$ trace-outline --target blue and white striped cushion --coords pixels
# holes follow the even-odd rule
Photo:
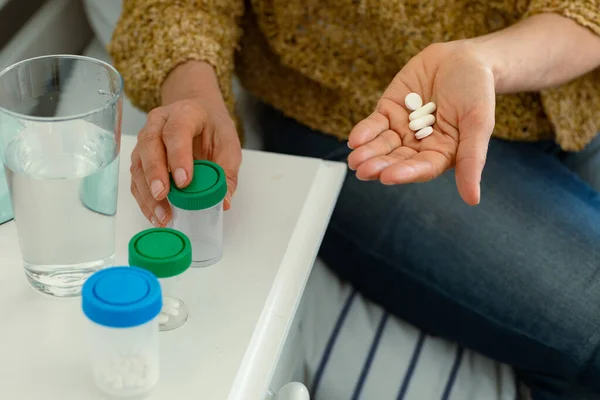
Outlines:
[[[509,368],[440,338],[428,336],[414,327],[390,315],[374,304],[366,300],[351,287],[340,282],[321,264],[316,264],[309,282],[304,300],[302,334],[306,355],[306,368],[312,394],[311,400],[413,400],[517,400],[517,393],[513,371]]]

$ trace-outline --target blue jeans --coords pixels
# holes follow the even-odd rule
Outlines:
[[[464,204],[457,193],[453,171],[448,172],[432,182],[388,187],[376,182],[361,182],[349,171],[320,251],[320,256],[341,279],[347,280],[366,296],[397,316],[432,334],[446,338],[514,367],[519,377],[530,389],[534,400],[588,399],[591,393],[600,391],[600,195],[566,165],[591,165],[579,155],[562,153],[553,143],[525,144],[492,139],[482,182],[482,203],[474,208]],[[344,161],[350,151],[344,142],[312,130],[265,106],[259,116],[267,150],[276,152]]]

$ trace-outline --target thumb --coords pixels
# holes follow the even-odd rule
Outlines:
[[[487,155],[488,146],[495,122],[493,113],[494,107],[489,108],[487,107],[479,107],[474,109],[459,121],[459,140],[456,161],[456,182],[458,191],[463,200],[470,205],[476,205],[480,202],[481,196],[480,182]],[[492,110],[491,112],[485,111],[489,109]]]
[[[231,203],[233,195],[237,187],[237,176],[234,178],[227,178],[227,183],[228,191],[226,196],[224,200],[224,210],[229,210],[231,206]]]
[[[238,180],[238,174],[242,159],[241,146],[238,139],[235,143],[231,143],[222,147],[219,151],[214,154],[214,161],[222,167],[225,173],[226,177],[228,191],[224,201],[224,209],[228,210],[231,205],[232,198],[237,188]]]

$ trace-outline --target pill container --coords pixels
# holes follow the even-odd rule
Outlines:
[[[82,290],[82,308],[90,323],[88,344],[93,377],[95,384],[105,398],[135,400],[147,398],[159,379],[159,347],[157,318],[162,306],[162,299],[160,285],[156,277],[144,269],[125,267],[112,267],[97,272],[87,279]]]
[[[218,164],[204,160],[195,160],[194,165],[193,179],[186,188],[179,189],[171,179],[171,187],[168,198],[172,206],[173,216],[171,227],[182,232],[188,236],[192,244],[192,267],[204,267],[217,263],[222,256],[223,226],[223,201],[227,192],[226,176],[223,170]]]
[[[188,309],[181,297],[181,275],[190,267],[192,250],[190,242],[186,235],[176,230],[168,228],[152,228],[136,234],[129,242],[129,264],[147,270],[159,279],[162,291],[163,305],[157,318],[160,331],[168,331],[179,327],[185,323],[188,317]]]

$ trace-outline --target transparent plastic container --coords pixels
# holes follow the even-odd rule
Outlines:
[[[189,314],[187,306],[181,298],[182,297],[181,292],[182,275],[172,277],[159,279],[161,285],[163,296],[163,306],[158,318],[160,330],[172,330],[182,325],[187,321]]]
[[[127,267],[113,267],[95,273],[84,284],[82,292],[82,305],[83,311],[90,321],[89,339],[90,357],[94,382],[104,398],[115,399],[139,400],[148,398],[160,377],[158,325],[157,317],[162,307],[162,296],[159,282],[154,275],[142,269]]]
[[[189,237],[192,244],[192,267],[205,267],[217,263],[220,259],[222,255],[223,215],[223,202],[221,201],[216,205],[207,209],[199,210],[186,210],[173,206],[173,228],[182,231]]]
[[[204,160],[195,160],[192,182],[185,188],[179,189],[172,180],[168,198],[172,206],[173,216],[171,226],[187,235],[192,243],[192,267],[205,267],[217,263],[221,258],[223,251],[223,201],[227,192],[226,176],[223,170],[218,164]]]
[[[129,242],[129,264],[147,270],[159,279],[163,296],[163,306],[157,318],[160,331],[166,331],[175,329],[181,326],[187,321],[189,313],[186,304],[181,298],[181,276],[190,266],[191,262],[192,246],[187,236],[181,232],[168,228],[152,228],[136,234]]]

